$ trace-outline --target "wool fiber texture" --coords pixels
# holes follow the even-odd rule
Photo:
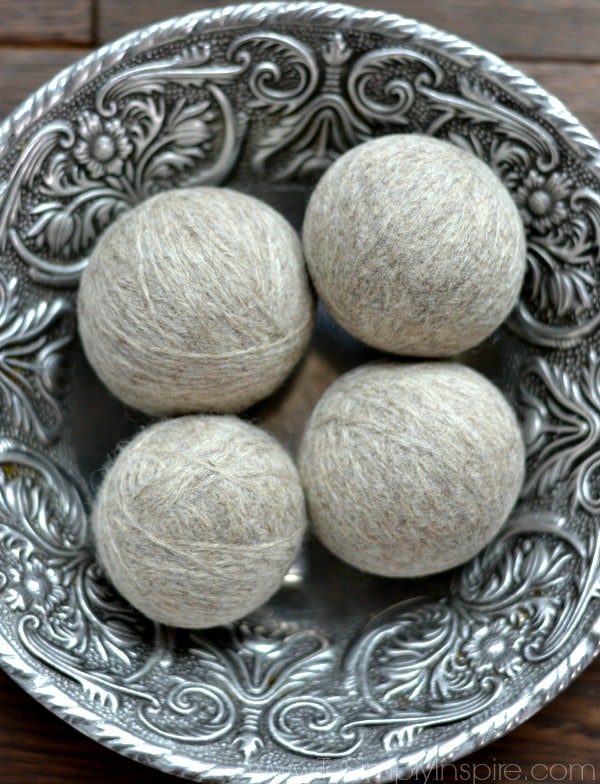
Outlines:
[[[299,238],[284,218],[271,207],[250,196],[227,189],[207,187],[166,191],[149,199],[123,215],[101,236],[82,276],[78,302],[79,331],[88,360],[104,384],[125,403],[152,415],[204,412],[238,412],[268,395],[284,381],[307,347],[314,321],[314,297],[305,267]]]
[[[309,201],[303,227],[305,257],[317,292],[332,315],[350,333],[371,346],[391,353],[444,358],[478,344],[500,325],[517,301],[525,270],[525,234],[518,210],[504,185],[486,163],[447,142],[414,133],[384,136],[353,148],[338,159],[321,178]]]
[[[477,372],[454,362],[414,364],[376,363],[364,366],[340,377],[324,394],[309,421],[300,449],[299,467],[307,499],[309,517],[319,539],[338,557],[364,571],[391,577],[413,577],[442,571],[465,562],[487,544],[506,520],[518,496],[524,476],[524,447],[514,412],[498,389]]]
[[[255,426],[231,416],[191,415],[153,424],[133,439],[120,453],[106,473],[93,507],[92,524],[98,556],[113,584],[129,602],[150,619],[177,627],[202,628],[227,623],[239,618],[260,606],[278,589],[299,548],[307,522],[304,496],[295,464],[274,438]]]

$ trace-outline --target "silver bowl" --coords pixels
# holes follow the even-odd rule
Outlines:
[[[275,3],[206,11],[147,28],[90,55],[36,92],[0,127],[0,656],[4,669],[43,704],[98,742],[157,768],[194,779],[254,782],[381,781],[402,778],[465,754],[517,726],[565,687],[593,658],[599,639],[600,364],[594,335],[600,321],[598,250],[600,242],[600,146],[554,97],[496,57],[447,34],[399,16],[319,3]],[[107,584],[90,545],[86,513],[101,463],[119,441],[143,423],[112,400],[93,378],[78,349],[73,306],[77,281],[95,237],[120,212],[162,188],[205,183],[230,185],[265,198],[299,224],[309,190],[323,170],[342,152],[376,134],[414,131],[435,134],[480,155],[500,174],[520,207],[528,232],[528,273],[521,300],[505,327],[464,359],[485,371],[502,387],[522,417],[528,452],[527,477],[517,510],[495,541],[466,567],[430,580],[396,581],[369,577],[338,562],[310,541],[279,594],[260,611],[234,626],[195,634],[153,625],[134,612]],[[311,348],[339,372],[363,351],[325,323]]]

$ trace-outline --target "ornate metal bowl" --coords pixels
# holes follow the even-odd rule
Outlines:
[[[598,249],[600,242],[600,146],[562,105],[529,79],[486,52],[422,24],[391,15],[326,4],[293,3],[244,6],[203,12],[148,28],[93,53],[39,90],[0,127],[0,655],[5,670],[47,707],[102,744],[161,769],[199,780],[274,782],[391,780],[460,756],[508,731],[550,700],[592,659],[599,638],[600,366],[594,335],[600,320]],[[298,222],[311,185],[337,155],[375,134],[418,131],[449,139],[488,161],[515,196],[529,233],[528,273],[521,301],[507,325],[468,358],[500,383],[522,417],[528,452],[527,478],[518,508],[496,541],[464,568],[430,581],[393,581],[369,577],[344,566],[310,542],[279,594],[257,614],[232,627],[194,634],[151,625],[115,596],[93,558],[86,518],[91,476],[120,438],[139,425],[94,382],[78,351],[73,305],[77,280],[96,236],[118,213],[158,190],[181,185],[222,182],[265,197]]]

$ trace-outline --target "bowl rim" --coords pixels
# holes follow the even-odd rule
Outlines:
[[[363,31],[404,37],[416,35],[422,44],[428,44],[485,71],[486,77],[499,82],[504,88],[517,93],[520,100],[528,99],[531,106],[552,120],[554,127],[566,137],[575,151],[596,170],[600,179],[600,142],[569,110],[562,101],[542,87],[539,83],[492,52],[476,44],[416,19],[392,12],[361,8],[350,4],[305,0],[295,2],[275,1],[268,2],[232,4],[217,8],[208,8],[163,20],[133,31],[95,49],[60,71],[16,107],[0,124],[0,158],[5,152],[5,148],[19,141],[23,133],[55,105],[67,99],[92,77],[118,63],[126,53],[131,56],[152,46],[157,46],[181,39],[181,35],[192,30],[197,33],[201,26],[227,28],[254,27],[258,24],[314,23],[342,30],[346,24],[353,27],[360,25]]]

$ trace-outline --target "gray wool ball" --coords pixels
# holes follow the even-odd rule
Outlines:
[[[303,242],[308,267],[318,293],[331,314],[347,331],[371,346],[391,353],[436,357],[450,356],[478,344],[503,322],[517,301],[525,270],[525,238],[523,225],[512,197],[492,169],[476,157],[447,142],[421,135],[401,134],[381,137],[353,148],[338,159],[321,178],[309,201],[303,227]]]
[[[166,191],[149,199],[116,220],[99,239],[81,279],[78,302],[79,331],[88,360],[104,384],[125,403],[152,415],[204,412],[237,412],[272,393],[285,379],[305,351],[314,323],[314,300],[297,233],[277,211],[253,197],[227,189],[207,187]]]
[[[230,622],[256,609],[278,589],[299,548],[307,522],[304,496],[295,464],[273,437],[256,427],[233,416],[190,415],[157,423],[142,431],[121,451],[106,473],[93,507],[92,527],[99,559],[114,585],[130,603],[152,620],[180,627],[203,628]]]
[[[309,517],[318,538],[337,556],[361,570],[392,577],[412,577],[438,572],[459,565],[475,555],[497,533],[515,504],[524,476],[524,447],[515,414],[499,390],[476,371],[452,362],[414,364],[373,363],[341,376],[324,394],[310,418],[300,447],[299,468],[307,499]]]

